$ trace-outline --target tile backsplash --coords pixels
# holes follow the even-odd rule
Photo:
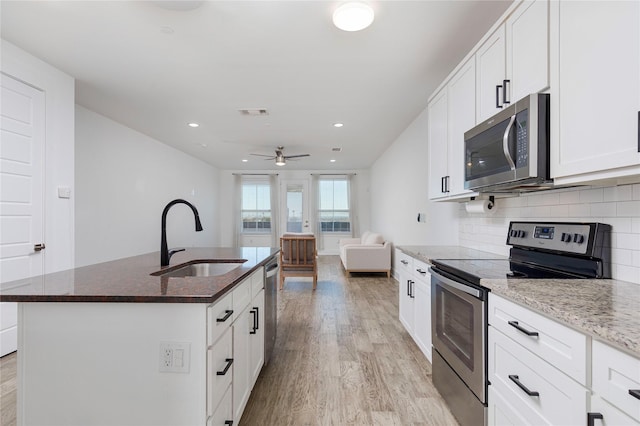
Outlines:
[[[640,284],[640,183],[609,187],[583,187],[524,194],[518,197],[497,199],[493,211],[487,214],[474,214],[466,212],[464,203],[460,203],[459,218],[460,216],[459,245],[507,256],[510,248],[505,244],[509,221],[514,220],[529,220],[591,222],[600,222],[612,225],[612,278]]]

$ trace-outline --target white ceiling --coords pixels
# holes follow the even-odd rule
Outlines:
[[[270,154],[277,145],[285,145],[285,154],[311,153],[311,157],[287,162],[287,169],[367,169],[426,106],[429,95],[507,8],[511,1],[370,1],[377,14],[372,26],[360,32],[344,32],[331,25],[331,13],[342,2],[330,1],[22,1],[1,1],[1,37],[75,77],[77,103],[223,169],[251,170],[276,168],[272,163],[249,153]],[[267,108],[269,116],[243,116],[237,111],[242,108]],[[186,125],[193,120],[201,125],[196,130]],[[339,130],[331,125],[337,121],[345,124]],[[342,147],[342,153],[331,153],[332,147]]]

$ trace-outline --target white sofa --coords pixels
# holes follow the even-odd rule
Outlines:
[[[352,272],[386,272],[388,277],[390,277],[391,267],[391,246],[389,242],[385,241],[381,234],[366,231],[360,238],[352,238],[340,239],[339,244],[341,261],[348,276]]]

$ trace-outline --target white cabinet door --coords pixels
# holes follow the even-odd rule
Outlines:
[[[250,333],[253,324],[251,310],[248,305],[239,315],[233,325],[233,352],[234,356],[233,373],[233,406],[234,420],[238,423],[243,412],[249,397],[251,389],[250,382],[250,367],[249,363],[250,357]]]
[[[495,114],[502,109],[503,101],[503,92],[501,87],[505,79],[506,71],[506,56],[505,27],[503,24],[486,41],[478,50],[475,55],[476,63],[476,83],[477,123],[481,122]]]
[[[414,294],[413,296],[414,281],[412,276],[406,273],[400,273],[399,292],[399,319],[409,333],[413,336],[414,328]]]
[[[430,362],[432,362],[431,342],[431,291],[430,274],[427,272],[425,277],[415,280],[414,290],[415,294],[414,309],[414,339],[419,347]]]
[[[507,77],[509,81],[507,95],[509,101],[514,102],[532,93],[537,93],[549,87],[549,0],[525,0],[506,21],[506,44],[507,50],[506,57]]]
[[[472,192],[464,189],[465,158],[464,145],[464,133],[472,128],[475,124],[475,95],[475,61],[472,57],[456,74],[451,80],[447,87],[448,91],[448,168],[450,196]]]
[[[448,195],[445,187],[447,174],[448,129],[447,90],[445,88],[432,99],[428,106],[428,133],[429,155],[428,163],[429,165],[429,198],[433,199],[445,197]]]
[[[253,388],[264,363],[264,319],[265,293],[262,289],[254,298],[250,307],[252,314],[252,325],[250,333],[250,387]]]
[[[560,183],[578,183],[595,179],[614,178],[640,173],[640,156],[638,144],[638,117],[640,82],[640,39],[639,34],[640,1],[561,1],[558,7],[558,68],[557,72],[558,84],[551,106],[552,120],[557,124],[552,130],[551,175]]]
[[[221,402],[214,412],[207,420],[207,426],[226,426],[234,424],[233,421],[232,391],[231,387],[228,387],[225,392]]]
[[[595,416],[594,426],[635,426],[640,425],[640,423],[636,421],[612,405],[597,396],[592,396],[590,413],[602,416],[601,418]]]

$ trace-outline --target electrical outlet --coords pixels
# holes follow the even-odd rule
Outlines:
[[[190,343],[186,342],[160,342],[159,361],[159,371],[162,372],[188,373],[190,365]]]

